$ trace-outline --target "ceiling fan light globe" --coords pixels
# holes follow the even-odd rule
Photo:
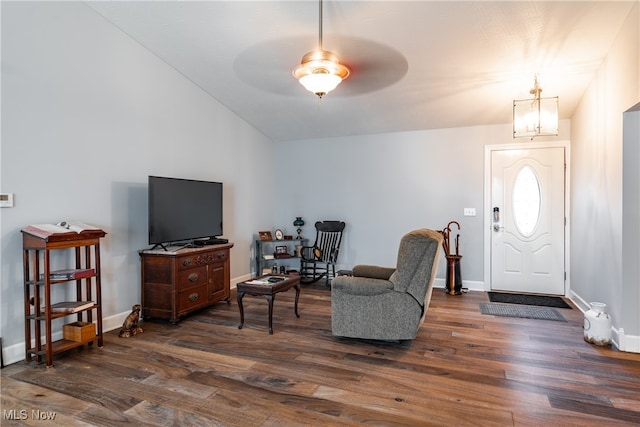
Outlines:
[[[321,97],[337,87],[337,85],[349,75],[349,69],[339,63],[337,56],[331,52],[322,50],[317,50],[305,54],[302,59],[301,63],[293,72],[293,76],[309,91]]]
[[[339,76],[325,72],[314,72],[300,78],[299,81],[307,90],[319,96],[325,95],[337,87],[342,80]]]

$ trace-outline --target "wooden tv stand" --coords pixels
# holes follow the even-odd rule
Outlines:
[[[141,259],[142,295],[142,318],[168,319],[171,323],[175,323],[188,314],[223,300],[230,301],[230,250],[234,243],[179,249],[174,251],[161,249],[145,250],[139,251]]]

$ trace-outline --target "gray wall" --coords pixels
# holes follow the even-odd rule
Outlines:
[[[627,328],[625,333],[635,336],[640,336],[640,275],[640,141],[640,102],[632,110],[624,113],[623,124],[623,138],[624,142],[623,153],[623,217],[622,272],[623,294],[621,312],[621,324]],[[640,343],[636,343],[635,350],[640,353]]]
[[[341,219],[347,223],[340,259],[340,268],[348,268],[362,262],[394,267],[400,238],[407,232],[417,228],[441,230],[454,220],[460,223],[461,261],[462,276],[466,286],[475,289],[484,289],[484,242],[483,238],[484,204],[484,149],[486,145],[513,144],[512,125],[503,125],[405,132],[280,143],[276,145],[277,158],[289,166],[284,174],[280,172],[277,176],[277,189],[290,196],[293,203],[277,205],[278,217],[284,222],[300,214],[308,222],[304,232],[307,238],[314,238],[313,224],[316,220]],[[561,121],[561,135],[553,139],[569,140],[569,122]],[[437,276],[444,281],[446,265],[442,253]],[[463,209],[476,208],[476,216],[463,216]]]
[[[623,190],[623,148],[632,152],[637,150],[638,139],[623,140],[623,113],[640,101],[640,5],[636,4],[623,26],[606,59],[596,74],[572,118],[571,160],[572,164],[571,189],[572,214],[571,219],[571,285],[576,298],[584,304],[594,301],[606,303],[616,329],[622,328],[626,334],[630,334],[628,346],[640,351],[640,326],[637,315],[623,316],[623,302],[630,299],[637,305],[638,281],[623,282],[622,274],[623,248],[622,244],[623,234],[632,231],[623,228],[623,200],[632,194],[624,195]],[[624,256],[634,258],[632,254]]]
[[[20,229],[29,224],[76,220],[100,226],[108,233],[102,245],[103,301],[106,326],[119,327],[133,304],[140,302],[140,274],[138,250],[147,248],[147,175],[156,175],[220,181],[224,183],[224,235],[235,243],[231,259],[231,275],[235,278],[248,274],[250,248],[254,231],[273,225],[273,200],[267,191],[274,182],[273,170],[263,167],[263,159],[272,157],[273,143],[159,59],[103,19],[82,2],[2,2],[2,110],[1,191],[15,193],[15,208],[0,208],[1,244],[0,332],[5,349],[5,360],[24,357],[22,246]]]

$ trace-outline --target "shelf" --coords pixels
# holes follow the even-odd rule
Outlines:
[[[287,242],[291,243],[296,242],[301,242],[307,240],[303,238],[304,239],[283,239],[279,240],[275,239],[269,240],[256,240],[263,243],[278,243],[282,242],[286,243]]]
[[[25,357],[27,362],[32,362],[34,355],[38,364],[45,360],[47,367],[53,366],[53,355],[96,341],[100,348],[103,344],[100,263],[100,239],[106,235],[102,229],[92,233],[70,234],[44,236],[34,235],[28,228],[23,230],[23,251],[25,298],[24,304],[25,318]],[[95,334],[81,341],[65,340],[53,341],[53,320],[74,316],[79,320],[95,321]],[[67,302],[90,301],[91,305],[72,312],[51,312],[52,298],[52,286],[60,287],[65,283],[76,297]],[[73,255],[72,268],[51,270],[50,260],[53,251],[70,251]],[[56,273],[60,278],[51,278]],[[82,313],[87,313],[85,318]]]
[[[99,337],[96,334],[96,336],[86,340],[82,341],[75,341],[62,339],[58,340],[52,342],[52,350],[54,354],[70,350],[92,342],[97,341]],[[42,350],[38,352],[34,347],[28,348],[28,352],[34,356],[38,356],[42,357],[46,356],[46,351]]]
[[[51,312],[51,320],[65,317],[73,315],[76,315],[93,310],[98,308],[97,304],[94,304],[93,306],[86,308],[73,312]],[[33,314],[28,315],[28,318],[42,321],[46,321],[46,314],[41,312],[40,316],[36,316]]]
[[[289,256],[291,257],[273,258],[262,258],[262,261],[273,261],[286,260],[297,259],[301,259],[301,257],[295,256]]]
[[[288,266],[294,268],[300,268],[298,267],[294,267],[295,264],[300,264],[301,257],[295,255],[295,246],[305,246],[308,240],[302,237],[301,239],[279,240],[274,239],[268,240],[264,240],[256,239],[255,250],[255,256],[254,260],[255,266],[255,275],[261,275],[264,269],[270,269],[273,264]],[[267,259],[263,258],[265,254],[270,255],[274,255],[276,246],[287,246],[287,253],[291,255],[291,256],[279,258],[275,257]]]
[[[80,280],[90,279],[97,276],[94,273],[93,275],[80,278],[62,279],[50,279],[49,284],[53,285],[55,284],[71,282],[76,282]],[[35,282],[35,285],[40,286],[42,286],[46,284],[46,282],[42,279]],[[25,285],[30,286],[34,285],[33,279],[25,282]]]

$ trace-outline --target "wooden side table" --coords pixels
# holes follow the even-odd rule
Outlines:
[[[240,323],[237,329],[242,329],[244,322],[244,310],[242,300],[245,294],[256,296],[265,296],[269,304],[268,321],[269,334],[273,334],[272,320],[274,299],[277,293],[287,291],[293,287],[296,291],[294,309],[295,314],[299,319],[298,309],[298,305],[300,290],[300,277],[297,273],[286,276],[282,275],[264,275],[248,281],[242,282],[237,284],[237,298],[240,314]],[[267,280],[272,277],[284,279],[280,281],[271,283]]]

